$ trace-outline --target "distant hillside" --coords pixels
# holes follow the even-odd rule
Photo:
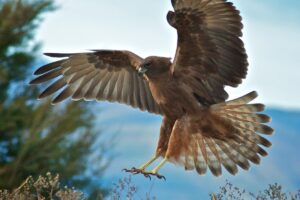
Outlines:
[[[267,109],[266,113],[267,113],[271,116],[272,116],[273,121],[272,125],[273,124],[275,128],[285,128],[285,132],[287,128],[288,129],[295,129],[300,130],[300,111],[287,110],[274,108],[270,108],[272,109]]]

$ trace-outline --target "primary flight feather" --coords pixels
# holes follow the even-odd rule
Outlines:
[[[256,164],[260,163],[260,156],[266,156],[267,152],[262,148],[271,146],[270,142],[261,135],[272,135],[273,129],[263,123],[269,123],[271,118],[266,115],[258,113],[264,110],[264,105],[249,103],[258,96],[255,91],[236,99],[227,102],[228,95],[224,89],[225,86],[237,87],[246,76],[248,63],[244,45],[241,39],[243,26],[239,12],[232,3],[225,0],[172,0],[174,11],[168,11],[167,18],[170,25],[177,30],[178,37],[176,54],[173,62],[168,58],[155,56],[151,56],[144,59],[129,51],[107,50],[95,50],[89,53],[76,53],[72,54],[56,53],[45,54],[52,57],[61,57],[62,59],[39,68],[35,73],[38,77],[31,81],[31,84],[38,84],[54,80],[41,94],[38,98],[44,98],[60,91],[60,93],[51,101],[56,104],[70,97],[74,100],[105,100],[127,104],[136,108],[163,116],[159,139],[156,151],[153,157],[139,168],[133,168],[125,171],[136,173],[141,173],[148,177],[152,175],[162,178],[157,171],[168,161],[182,166],[187,170],[195,170],[200,174],[205,174],[208,168],[216,176],[221,175],[223,167],[232,174],[236,174],[239,167],[247,170],[250,166],[249,161]],[[161,163],[150,172],[145,169],[160,156],[162,159]]]

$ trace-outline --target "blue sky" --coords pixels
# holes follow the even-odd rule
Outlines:
[[[173,57],[176,47],[176,31],[170,27],[165,19],[166,12],[171,9],[171,3],[167,0],[91,0],[87,1],[81,0],[57,0],[61,8],[57,11],[47,15],[38,33],[37,40],[44,41],[43,52],[80,52],[89,49],[128,49],[144,57],[151,55],[159,55]],[[248,77],[239,88],[228,88],[231,99],[240,96],[252,90],[257,90],[260,95],[258,101],[266,104],[271,107],[294,109],[300,109],[300,95],[298,87],[300,86],[300,52],[300,1],[296,0],[283,1],[279,0],[260,0],[242,1],[234,0],[235,5],[241,10],[245,27],[243,39],[246,45],[250,63]],[[214,178],[210,174],[200,177],[194,172],[187,173],[181,168],[168,164],[162,171],[168,178],[167,183],[159,181],[150,182],[142,177],[134,177],[134,182],[144,186],[141,190],[145,192],[154,184],[153,193],[158,194],[161,199],[176,197],[183,197],[177,199],[194,199],[206,197],[208,192],[214,191],[228,179],[233,182],[248,189],[257,190],[269,183],[278,181],[293,191],[300,185],[300,160],[295,156],[295,151],[299,148],[296,141],[299,141],[298,131],[299,113],[295,112],[293,116],[284,112],[271,110],[270,112],[274,117],[274,125],[278,132],[275,136],[270,138],[274,144],[270,151],[270,155],[264,159],[259,167],[253,166],[249,172],[240,172],[237,176],[233,177],[226,174],[220,178]],[[158,137],[161,117],[141,112],[121,105],[103,103],[98,106],[99,112],[97,124],[108,136],[113,133],[118,133],[115,151],[119,156],[113,163],[107,173],[105,178],[107,186],[125,174],[119,172],[123,167],[130,167],[139,165],[149,158],[154,151]],[[183,188],[179,192],[177,188]]]

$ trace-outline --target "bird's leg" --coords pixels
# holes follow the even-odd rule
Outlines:
[[[158,170],[167,162],[167,159],[165,158],[157,165],[159,166],[156,166],[152,171],[151,169],[151,173],[156,174],[157,174]]]
[[[139,169],[143,170],[143,171],[151,164],[159,157],[155,155],[156,156],[154,156],[148,161],[146,163],[139,167]]]
[[[154,156],[148,161],[144,164],[138,168],[133,167],[130,169],[124,169],[124,171],[129,172],[135,174],[143,173],[144,174],[146,168],[155,161],[158,157],[156,154],[155,156]]]

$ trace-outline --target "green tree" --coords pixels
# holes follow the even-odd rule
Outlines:
[[[48,171],[60,174],[61,183],[83,189],[89,189],[95,195],[101,188],[96,187],[91,190],[92,184],[91,177],[85,174],[92,174],[100,177],[106,166],[102,161],[103,156],[101,150],[96,157],[98,159],[91,160],[92,149],[95,144],[96,138],[96,131],[93,130],[93,114],[88,104],[84,104],[73,102],[69,102],[60,106],[52,107],[48,101],[39,102],[35,101],[37,90],[28,86],[28,78],[33,71],[32,67],[39,59],[38,55],[39,43],[33,40],[35,31],[41,21],[41,17],[43,13],[55,10],[54,3],[52,0],[0,0],[0,188],[12,189],[18,186],[29,176],[38,177],[39,174],[46,174]],[[85,173],[91,164],[99,166],[89,168],[91,173]]]

